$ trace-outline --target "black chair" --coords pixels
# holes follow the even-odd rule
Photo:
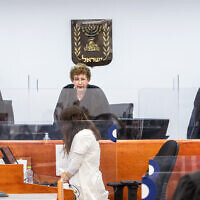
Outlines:
[[[16,136],[15,134],[14,140],[33,140],[33,136],[32,131],[29,125],[23,124],[25,125],[20,125],[19,128],[18,132],[17,130],[18,134]]]
[[[97,116],[92,120],[94,124],[99,131],[101,135],[101,139],[105,140],[110,139],[108,132],[109,128],[113,125],[115,125],[117,129],[117,137],[118,139],[118,135],[119,129],[120,131],[123,126],[123,125],[116,115],[112,113],[105,113],[101,114]]]
[[[166,190],[169,179],[174,168],[179,149],[179,145],[176,141],[172,140],[168,140],[168,141],[164,143],[161,147],[159,151],[156,155],[153,160],[159,167],[159,172],[155,178],[154,177],[154,182],[156,186],[157,190],[157,194],[155,200],[165,200],[166,198]],[[137,190],[141,183],[140,181],[132,180],[123,180],[121,181],[116,183],[116,182],[106,184],[109,186],[112,186],[114,190],[114,200],[122,200],[123,198],[123,189],[126,185],[128,188],[128,200],[136,200],[137,198]],[[149,177],[150,175],[148,169],[144,177]]]
[[[1,114],[5,116],[3,120],[2,118],[1,121],[2,121],[6,122],[5,121],[12,124],[14,123],[14,115],[13,111],[12,102],[11,100],[2,100],[4,101],[0,101],[0,114]]]
[[[0,101],[2,101],[3,100],[2,95],[0,90]]]
[[[133,118],[133,103],[121,103],[117,104],[110,104],[110,108],[111,112],[112,113],[119,118]]]
[[[3,140],[9,140],[11,136],[10,133],[10,124],[14,124],[14,117],[12,105],[12,101],[10,100],[0,100],[0,139]],[[2,99],[1,94],[0,95],[0,99]]]

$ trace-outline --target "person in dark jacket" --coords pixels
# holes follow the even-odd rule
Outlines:
[[[190,173],[185,175],[179,180],[178,185],[173,195],[173,196],[172,200],[199,200],[200,198],[200,170],[197,171],[192,173]]]
[[[187,131],[187,139],[199,139],[200,137],[200,88],[199,88],[195,97],[194,104],[194,108],[193,108],[190,120]]]

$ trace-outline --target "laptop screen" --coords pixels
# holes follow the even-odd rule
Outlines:
[[[120,130],[119,139],[166,139],[170,136],[166,136],[168,126],[169,122],[169,119],[150,119],[146,118],[142,119],[137,118],[133,119],[120,119],[123,123],[124,125],[122,129]]]

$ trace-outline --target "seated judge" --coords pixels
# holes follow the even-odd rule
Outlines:
[[[95,119],[99,116],[106,113],[110,113],[110,110],[108,101],[102,89],[94,85],[90,85],[89,83],[91,79],[91,74],[90,70],[86,65],[82,63],[79,63],[73,67],[70,72],[70,78],[73,84],[69,84],[63,88],[60,94],[54,113],[54,122],[55,122],[59,121],[59,117],[61,113],[64,109],[73,106],[71,105],[75,105],[79,106],[84,109],[90,119]]]

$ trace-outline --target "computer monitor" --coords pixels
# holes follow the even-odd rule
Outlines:
[[[166,139],[170,136],[166,136],[168,126],[169,122],[169,119],[157,119],[139,118],[136,118],[132,119],[119,119],[122,121],[123,125],[122,129],[118,131],[120,132],[119,136],[119,139]]]
[[[169,119],[144,119],[143,121],[142,138],[143,139],[167,139],[169,136],[166,135],[169,122]]]

